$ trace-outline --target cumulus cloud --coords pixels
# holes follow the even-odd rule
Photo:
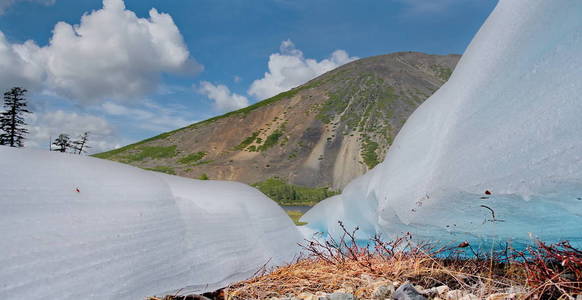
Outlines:
[[[162,73],[195,72],[201,70],[201,66],[192,59],[180,33],[171,16],[151,8],[148,19],[138,18],[135,13],[126,9],[123,0],[103,0],[103,8],[84,15],[79,25],[71,25],[61,21],[54,27],[53,34],[48,45],[43,47],[38,46],[34,41],[28,41],[22,44],[11,44],[0,31],[0,82],[1,88],[17,85],[22,85],[31,89],[44,89],[66,98],[80,101],[86,103],[104,99],[134,99],[156,90]]]
[[[198,92],[205,95],[210,99],[214,101],[214,106],[216,110],[222,112],[226,112],[238,109],[245,107],[249,105],[248,99],[244,96],[234,93],[232,93],[228,87],[224,85],[215,85],[207,81],[201,81],[199,89],[198,87]]]
[[[305,58],[303,52],[296,48],[291,40],[286,40],[281,43],[280,52],[270,55],[268,65],[268,72],[265,73],[263,78],[254,81],[248,91],[248,94],[253,96],[258,99],[263,99],[268,98],[298,86],[316,77],[334,69],[342,65],[357,59],[357,57],[350,57],[346,51],[342,50],[337,50],[333,52],[329,58],[318,61],[314,59]]]
[[[123,117],[123,119],[130,122],[133,126],[150,131],[159,132],[168,131],[183,127],[195,122],[179,116],[179,112],[170,108],[160,106],[154,103],[146,101],[143,103],[141,107],[133,107],[107,101],[100,106],[105,113],[111,116]]]
[[[29,134],[25,143],[27,147],[40,148],[48,149],[51,139],[55,139],[61,133],[69,134],[74,139],[85,132],[90,132],[89,140],[89,153],[96,153],[120,147],[120,140],[114,128],[110,125],[108,121],[100,117],[87,114],[81,114],[74,112],[68,112],[61,110],[47,112],[28,115],[29,130]]]
[[[0,15],[4,13],[8,7],[9,7],[18,2],[34,2],[46,5],[52,5],[57,1],[55,0],[0,0]]]

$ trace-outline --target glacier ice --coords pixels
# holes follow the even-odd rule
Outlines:
[[[268,262],[273,265],[285,263],[295,256],[301,236],[292,222],[278,205],[256,190],[240,183],[192,180],[143,170],[120,164],[93,158],[64,154],[0,147],[0,299],[139,299],[178,290],[189,292],[211,290],[247,278]]]
[[[307,213],[301,221],[309,222],[310,229],[338,234],[338,219],[351,226],[359,226],[365,234],[383,233],[390,236],[401,235],[409,232],[415,237],[445,242],[471,240],[484,246],[497,242],[511,241],[515,244],[529,243],[534,238],[550,241],[567,239],[578,245],[582,244],[582,0],[501,0],[469,46],[449,81],[413,113],[395,140],[384,162],[367,174],[349,184],[341,195],[322,202]]]

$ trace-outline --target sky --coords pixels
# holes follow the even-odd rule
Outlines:
[[[27,99],[33,114],[27,116],[29,134],[25,147],[48,148],[51,140],[62,132],[75,137],[86,131],[90,132],[91,153],[106,151],[230,111],[242,108],[302,84],[324,73],[356,59],[402,51],[418,51],[433,54],[462,54],[496,4],[496,0],[104,0],[0,0],[0,88],[3,92],[16,85],[28,89]]]

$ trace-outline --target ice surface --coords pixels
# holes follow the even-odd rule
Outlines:
[[[501,0],[468,48],[449,82],[415,111],[396,138],[384,162],[369,173],[351,183],[340,196],[325,201],[307,213],[302,220],[310,223],[312,229],[337,233],[337,219],[352,226],[359,225],[366,234],[381,233],[396,235],[410,232],[415,236],[435,241],[472,240],[488,245],[495,241],[512,240],[516,243],[527,242],[533,237],[551,241],[566,239],[582,245],[582,0]]]
[[[147,171],[103,160],[66,154],[25,150],[0,147],[0,299],[137,299],[185,288],[184,292],[207,290],[222,287],[234,281],[246,279],[266,263],[279,264],[291,260],[297,251],[296,244],[301,237],[292,222],[278,205],[256,190],[240,183],[192,180]]]

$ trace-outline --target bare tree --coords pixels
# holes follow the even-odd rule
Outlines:
[[[80,136],[78,140],[72,142],[74,151],[74,153],[81,155],[81,154],[86,153],[88,148],[90,148],[87,144],[88,142],[89,132],[86,132]]]

